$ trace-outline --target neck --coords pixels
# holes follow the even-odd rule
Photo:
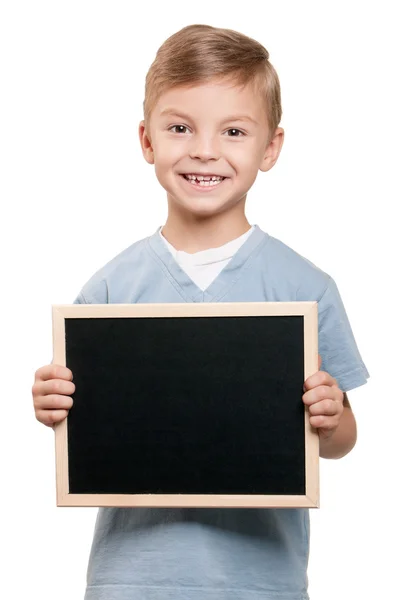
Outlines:
[[[213,248],[220,247],[246,233],[251,227],[245,215],[228,215],[223,213],[206,218],[205,216],[201,218],[195,215],[182,215],[170,210],[165,224],[162,230],[162,234],[171,245],[177,250],[189,253],[194,253]]]

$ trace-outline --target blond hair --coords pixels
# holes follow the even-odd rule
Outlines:
[[[260,43],[253,39],[233,30],[218,28],[207,25],[196,24],[185,27],[168,38],[158,50],[155,59],[149,69],[145,80],[144,120],[148,124],[153,110],[162,93],[176,87],[198,85],[214,79],[230,79],[232,84],[243,87],[252,83],[256,93],[262,94],[271,137],[277,128],[282,116],[281,97],[279,78],[269,59],[269,53]]]

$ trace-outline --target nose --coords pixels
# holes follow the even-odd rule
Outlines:
[[[189,151],[190,158],[194,159],[198,159],[202,161],[217,160],[220,158],[220,153],[219,146],[217,142],[213,136],[204,134],[192,136],[191,145]]]

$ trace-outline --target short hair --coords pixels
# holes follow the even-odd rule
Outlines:
[[[259,42],[234,30],[219,28],[202,24],[193,24],[185,27],[168,38],[157,51],[156,56],[148,71],[145,82],[144,119],[148,124],[153,110],[160,96],[165,92],[175,87],[197,85],[216,79],[229,79],[232,84],[243,87],[249,84],[254,85],[255,92],[261,94],[264,99],[266,115],[271,138],[279,124],[282,114],[280,84],[278,76],[269,59],[269,53]]]

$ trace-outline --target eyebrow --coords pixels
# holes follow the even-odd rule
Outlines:
[[[160,117],[167,116],[172,116],[183,119],[188,120],[194,120],[188,115],[183,113],[172,108],[167,108],[160,112]],[[258,122],[248,115],[232,115],[222,120],[222,124],[230,121],[248,121],[258,125]]]

